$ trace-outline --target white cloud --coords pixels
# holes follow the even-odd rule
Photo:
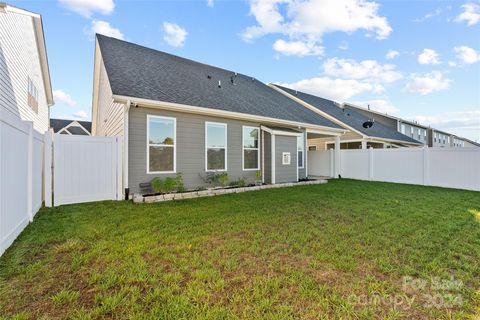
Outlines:
[[[214,7],[214,0],[207,0],[207,6],[210,7]]]
[[[54,90],[53,93],[53,95],[55,103],[65,104],[71,107],[75,107],[77,103],[71,96],[62,90]]]
[[[308,43],[300,41],[292,41],[288,42],[280,39],[274,43],[273,48],[275,51],[288,56],[298,56],[300,57],[310,55],[322,55],[324,51],[323,47],[315,45],[315,43]]]
[[[75,119],[84,120],[82,119],[87,119],[88,117],[88,113],[85,111],[81,110],[77,112],[72,115]]]
[[[459,47],[454,47],[454,51],[456,54],[457,59],[458,59],[464,64],[472,64],[476,63],[480,61],[480,53],[478,53],[473,49],[469,47],[465,46],[461,46]]]
[[[386,55],[386,59],[393,59],[397,57],[400,53],[398,51],[394,50],[389,50]]]
[[[458,65],[457,64],[455,61],[449,61],[448,64],[450,67],[454,67]]]
[[[391,102],[391,101],[384,99],[372,99],[374,100],[361,101],[353,102],[353,104],[361,106],[367,108],[368,106],[372,110],[374,110],[380,112],[389,114],[393,114],[399,111],[399,109],[394,106]]]
[[[348,42],[344,41],[342,41],[338,46],[339,49],[342,50],[348,50],[349,46]]]
[[[163,38],[165,42],[174,47],[183,47],[185,43],[188,33],[185,29],[174,23],[167,22],[163,22],[163,26],[164,36]]]
[[[96,33],[105,35],[111,37],[117,38],[123,40],[124,40],[124,36],[122,32],[118,29],[111,26],[108,22],[99,20],[92,20],[90,28],[86,29],[86,33],[91,36],[93,37]]]
[[[436,115],[435,116],[419,115],[412,117],[415,120],[425,125],[428,125],[440,129],[452,131],[461,136],[465,136],[473,140],[480,140],[480,110],[474,110],[472,111],[465,111],[449,112]]]
[[[315,78],[307,79],[296,82],[295,83],[281,84],[280,85],[322,97],[338,101],[344,101],[355,95],[367,92],[376,93],[380,93],[384,91],[384,89],[381,85],[363,82],[356,80],[333,79],[326,77],[317,77]]]
[[[432,18],[441,14],[442,13],[442,9],[440,8],[435,9],[435,10],[424,15],[423,17],[412,20],[415,22],[421,22],[428,19]]]
[[[431,49],[425,48],[422,52],[418,57],[418,63],[423,64],[439,64],[440,62],[439,56],[437,52],[435,50]]]
[[[249,0],[250,6],[250,14],[255,17],[257,24],[249,27],[242,33],[242,38],[248,42],[268,34],[280,34],[288,37],[288,42],[303,42],[311,46],[319,47],[324,34],[334,32],[352,33],[358,30],[364,30],[370,33],[375,33],[378,39],[383,39],[388,37],[392,30],[386,18],[378,15],[379,4],[365,0],[338,0],[334,1],[316,0],[297,1],[285,0]]]
[[[358,62],[351,59],[346,59],[332,58],[324,62],[323,66],[325,74],[329,76],[351,79],[362,79],[367,82],[388,83],[392,83],[403,77],[399,72],[395,71],[396,66],[391,64],[380,65],[376,60],[365,60]]]
[[[411,80],[402,90],[406,92],[419,93],[422,95],[425,95],[436,91],[440,91],[449,89],[450,84],[451,80],[444,77],[440,71],[434,71],[424,74],[414,74],[416,73],[410,75]]]
[[[96,12],[104,15],[108,15],[112,13],[114,9],[115,5],[113,0],[59,0],[59,3],[70,10],[75,12],[87,18],[91,18],[92,14]]]
[[[456,22],[467,22],[467,25],[470,26],[477,24],[480,20],[480,5],[479,5],[475,3],[467,3],[463,5],[462,6],[463,12],[453,20]]]

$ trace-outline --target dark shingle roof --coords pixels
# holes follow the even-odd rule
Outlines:
[[[335,102],[330,100],[315,96],[278,85],[275,86],[292,95],[300,99],[335,118],[345,124],[368,136],[402,141],[410,143],[419,143],[419,142],[401,133],[378,122],[375,122],[371,128],[364,128],[363,125],[364,122],[371,119],[357,111],[350,109],[344,109],[335,104]]]
[[[52,128],[54,132],[55,133],[59,132],[62,129],[67,126],[71,123],[75,121],[76,120],[60,119],[50,119],[50,128]],[[78,127],[70,127],[66,130],[73,134],[80,135],[85,135],[84,131]],[[91,133],[91,122],[85,121],[76,121],[81,125],[82,125],[85,129]]]
[[[99,45],[113,94],[214,109],[267,117],[304,123],[335,128],[340,128],[338,125],[293,101],[261,82],[249,76],[222,69],[183,58],[131,43],[101,35],[97,35]],[[221,89],[218,85],[221,80]]]

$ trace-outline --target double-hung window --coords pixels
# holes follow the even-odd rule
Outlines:
[[[227,124],[222,123],[210,122],[205,122],[206,164],[206,171],[227,171]]]
[[[259,145],[260,129],[257,127],[243,126],[242,138],[243,144],[243,153],[242,158],[243,156],[243,170],[258,170],[260,169],[259,165],[260,161],[260,143]]]
[[[302,135],[297,137],[297,150],[298,168],[304,168],[304,147],[305,149],[304,142],[304,136],[302,132]]]
[[[147,117],[147,173],[172,173],[176,172],[176,119],[174,118],[149,115]]]

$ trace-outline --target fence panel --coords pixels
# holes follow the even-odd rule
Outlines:
[[[307,151],[308,161],[308,176],[316,176],[331,177],[333,174],[331,170],[332,166],[333,150],[318,150],[314,151]]]
[[[423,184],[423,179],[424,153],[423,149],[404,148],[400,149],[369,149],[372,153],[372,175],[370,180],[377,181],[392,182],[414,184]]]
[[[340,175],[345,178],[349,178],[363,180],[369,180],[369,157],[368,150],[341,150],[340,155]]]
[[[480,148],[402,148],[400,149],[375,149],[341,150],[340,155],[341,168],[340,173],[342,177],[354,179],[437,186],[480,191]]]
[[[38,139],[43,140],[42,135],[33,130],[33,126],[31,122],[23,121],[4,109],[0,107],[0,256],[9,247],[33,217],[40,207],[42,199],[42,170],[36,171],[38,166],[37,159],[42,165],[41,158],[42,145],[37,143]]]
[[[121,157],[117,156],[121,149],[120,140],[114,137],[74,136],[55,134],[54,139],[54,205],[77,203],[105,200],[112,200],[119,199],[118,190],[117,185],[122,182],[118,176],[118,166],[121,166]]]
[[[435,186],[475,190],[480,190],[480,148],[445,149],[429,149],[429,163],[427,175],[428,175],[430,185]]]

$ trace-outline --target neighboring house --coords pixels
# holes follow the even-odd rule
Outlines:
[[[341,136],[340,141],[340,149],[376,148],[397,147],[419,147],[421,143],[377,121],[371,121],[374,119],[352,109],[344,108],[333,101],[305,93],[278,85],[272,84],[270,86],[313,111],[349,130],[347,134]],[[330,138],[309,139],[308,144],[309,150],[322,150],[334,148],[334,141]]]
[[[480,144],[479,144],[468,139],[464,138],[436,129],[423,125],[422,125],[415,121],[410,121],[373,110],[369,108],[368,109],[349,103],[345,103],[343,107],[361,113],[393,129],[395,129],[399,132],[408,136],[429,147],[480,147]]]
[[[13,114],[23,120],[32,121],[34,129],[42,133],[49,129],[49,107],[54,104],[51,85],[41,16],[9,5],[4,3],[0,3],[0,75],[1,89],[0,102],[1,108]]]
[[[307,176],[306,140],[318,137],[337,137],[347,131],[333,122],[288,98],[253,77],[207,65],[109,37],[96,35],[92,124],[92,135],[103,136],[124,136],[124,186],[134,193],[139,192],[139,184],[151,181],[155,177],[172,177],[181,172],[186,188],[195,188],[204,185],[208,172],[227,172],[230,181],[242,178],[251,183],[260,169],[264,183],[294,182]]]
[[[50,128],[53,129],[54,133],[64,134],[69,135],[91,135],[91,122],[86,121],[82,121],[62,119],[50,119]]]
[[[368,117],[370,117],[376,121],[413,139],[419,142],[424,145],[428,145],[429,137],[429,127],[420,124],[416,122],[410,121],[393,116],[383,113],[367,108],[360,107],[350,103],[344,103],[344,108],[358,112]]]

